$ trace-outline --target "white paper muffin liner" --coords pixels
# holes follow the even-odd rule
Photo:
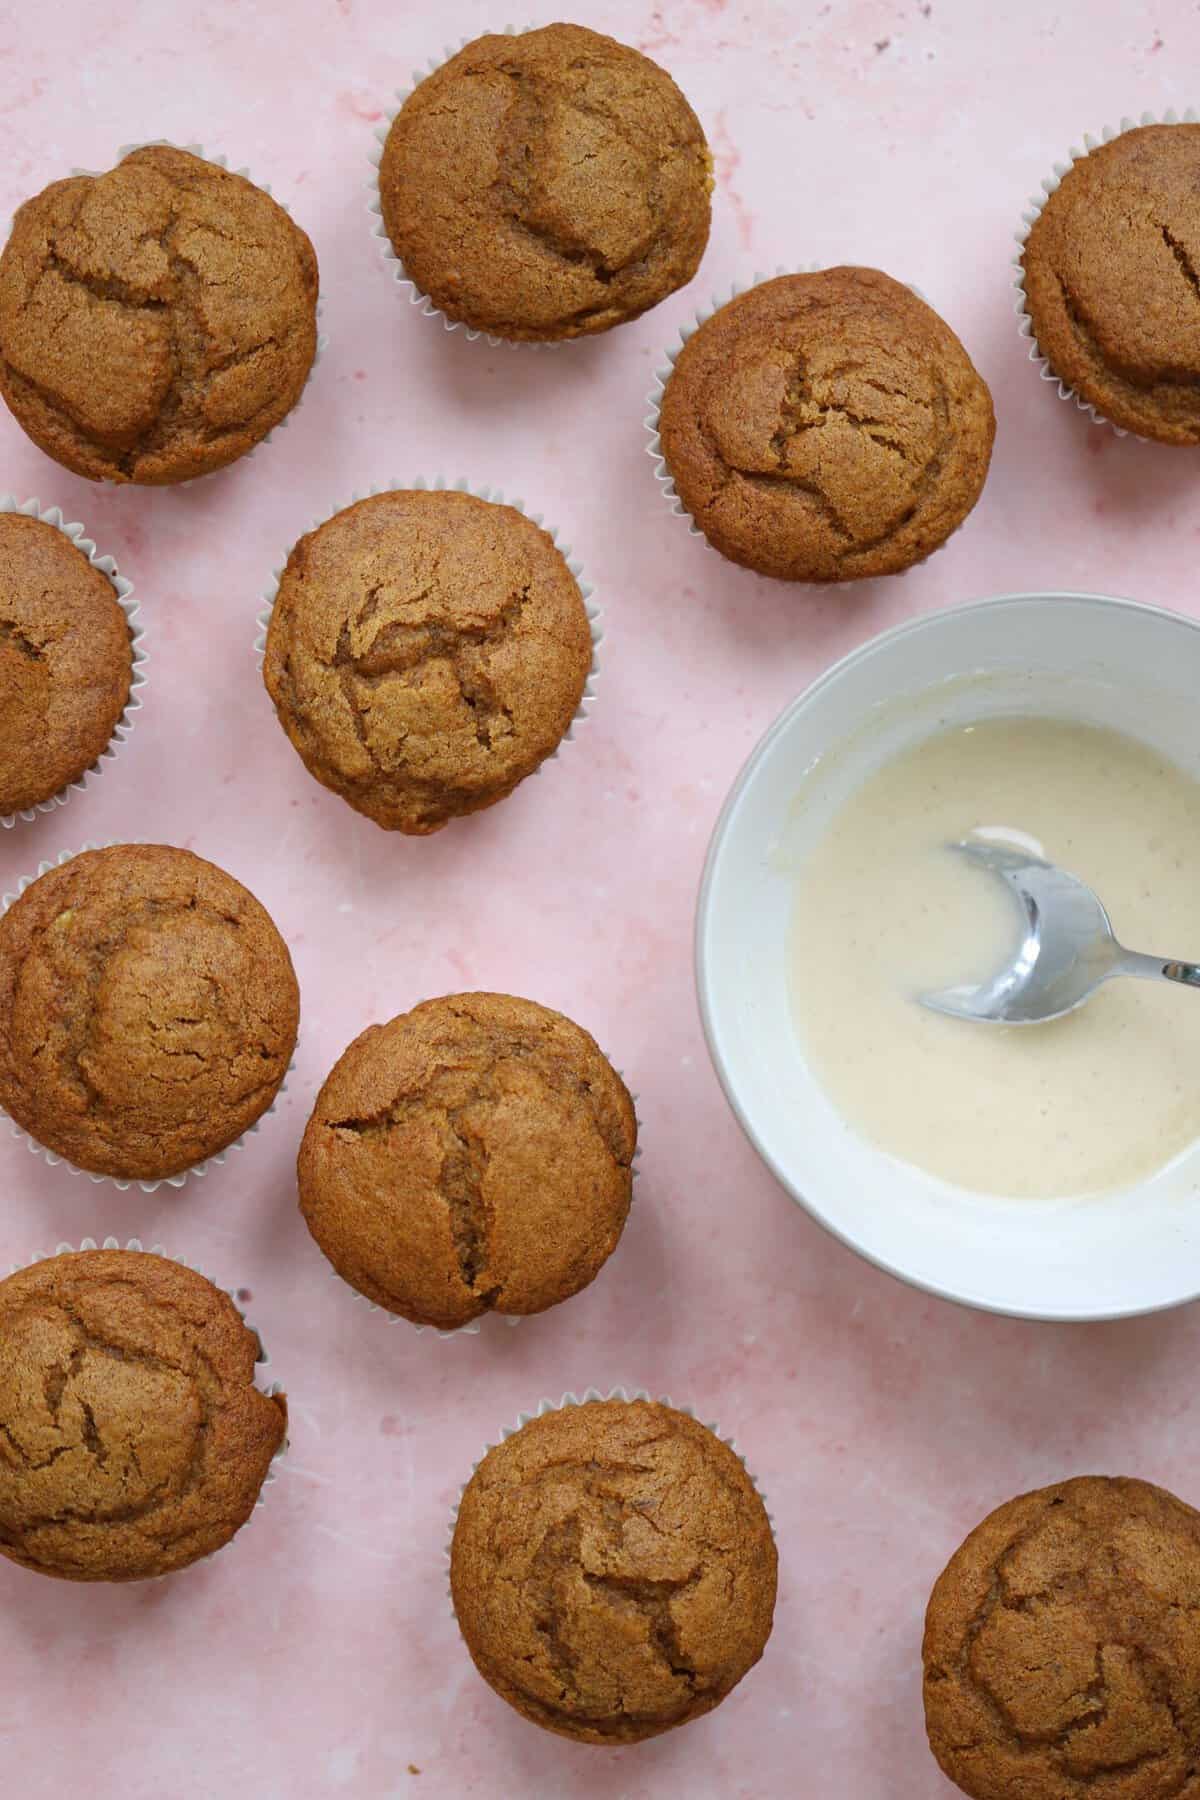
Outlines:
[[[234,468],[271,442],[276,433],[288,425],[299,410],[308,391],[308,387],[329,341],[321,329],[323,302],[319,281],[316,309],[317,338],[314,356],[300,394],[288,413],[262,438],[234,462],[185,480],[166,484],[172,487],[188,487]],[[138,149],[162,146],[186,152],[247,180],[269,196],[291,217],[291,207],[272,192],[270,184],[256,179],[248,167],[238,166],[231,169],[227,155],[207,151],[202,144],[195,142],[179,143],[165,137],[122,144],[118,147],[117,162]],[[69,174],[95,177],[107,172],[73,167]],[[116,483],[103,478],[101,485],[122,487],[142,485],[135,483]]]
[[[380,1314],[384,1321],[394,1325],[406,1325],[417,1335],[429,1333],[441,1341],[451,1341],[469,1336],[479,1336],[486,1321],[491,1321],[487,1328],[491,1333],[502,1327],[515,1328],[529,1318],[544,1316],[540,1314],[507,1314],[491,1309],[476,1319],[458,1327],[447,1330],[413,1322],[371,1300],[339,1273],[317,1244],[318,1250],[327,1264],[327,1275],[350,1292],[354,1299],[372,1313]],[[642,1154],[641,1127],[637,1096],[629,1089],[635,1115],[636,1144],[630,1167],[631,1176],[630,1213],[636,1196],[637,1166]],[[621,1236],[611,1254],[592,1280],[598,1280],[620,1249],[629,1217],[627,1213]],[[610,1065],[624,1082],[624,1075],[603,1051]],[[577,1296],[573,1295],[556,1304],[565,1305]],[[558,1311],[556,1306],[545,1310],[549,1312]],[[591,1283],[578,1292],[586,1292]]]
[[[769,280],[789,274],[817,272],[819,265],[809,264],[798,270],[779,266],[770,274],[758,271],[747,281],[735,281],[728,289],[713,293],[707,307],[696,308],[691,320],[679,327],[677,343],[665,350],[663,361],[654,368],[652,388],[644,398],[648,410],[643,421],[647,436],[646,452],[654,464],[654,475],[662,496],[672,514],[684,520],[690,535],[706,543],[707,539],[685,508],[678,494],[661,446],[660,421],[662,399],[679,355],[691,337],[719,310],[734,299]]]
[[[461,331],[467,341],[483,340],[491,348],[504,347],[515,350],[555,350],[578,339],[518,340],[497,336],[448,317],[414,281],[391,243],[383,218],[378,173],[384,146],[397,114],[419,84],[481,35],[477,33],[461,38],[457,44],[446,46],[441,57],[430,58],[425,67],[414,71],[408,88],[395,90],[396,103],[385,115],[385,121],[376,128],[374,144],[368,156],[374,172],[368,186],[368,212],[372,220],[371,231],[381,257],[393,281],[420,315],[440,322],[446,332]],[[517,27],[510,24],[489,29],[498,34],[519,36],[537,27],[530,25]]]
[[[531,511],[522,499],[507,496],[498,489],[470,484],[465,478],[449,480],[440,475],[431,478],[420,476],[406,482],[395,480],[354,493],[347,499],[336,504],[304,529],[313,531],[361,500],[399,490],[463,492],[488,503],[510,506],[547,532],[578,585],[586,611],[592,643],[592,659],[580,703],[559,744],[525,780],[531,779],[556,759],[565,743],[572,741],[579,725],[588,717],[600,665],[599,650],[605,635],[603,609],[593,601],[594,588],[584,575],[582,565],[573,555],[569,546],[561,541],[559,528],[546,524],[542,514]],[[256,620],[257,630],[254,641],[260,669],[265,652],[267,633],[280,582],[292,549],[289,545],[264,594]]]
[[[647,436],[646,453],[651,458],[659,490],[671,513],[685,522],[689,534],[706,545],[726,566],[745,567],[724,556],[710,541],[688,512],[678,494],[661,445],[660,422],[662,399],[679,355],[693,334],[726,304],[766,282],[787,275],[819,273],[830,264],[810,263],[797,267],[777,266],[771,273],[755,272],[751,279],[732,283],[728,289],[713,294],[708,306],[696,309],[691,321],[679,327],[678,341],[664,352],[663,361],[654,369],[653,386],[644,399],[648,409],[643,421]],[[946,539],[913,564],[876,579],[896,580],[922,565],[941,550],[970,517],[969,511]],[[792,582],[746,568],[746,573],[814,591],[852,587],[855,582]],[[927,305],[932,305],[922,290],[913,283],[906,283],[911,292]]]
[[[1147,111],[1138,118],[1122,117],[1118,127],[1105,126],[1099,136],[1084,134],[1082,149],[1070,147],[1066,162],[1055,162],[1051,175],[1043,179],[1040,193],[1031,197],[1015,237],[1018,248],[1013,260],[1015,303],[1019,334],[1028,342],[1027,358],[1035,365],[1042,380],[1055,385],[1060,399],[1073,402],[1094,424],[1109,427],[1118,437],[1132,436],[1146,443],[1158,441],[1115,424],[1094,405],[1058,376],[1038,344],[1032,318],[1027,310],[1023,258],[1027,239],[1049,196],[1054,193],[1071,167],[1096,149],[1129,131],[1142,126],[1200,122],[1196,109],[1188,108],[1181,114],[1171,108],[1161,115]]]
[[[99,1241],[87,1236],[78,1243],[58,1242],[52,1250],[33,1254],[22,1261],[9,1264],[7,1272],[10,1276],[39,1263],[64,1254],[101,1250],[123,1250],[162,1258],[188,1268],[210,1281],[206,1271],[180,1257],[169,1256],[162,1245],[145,1246],[140,1238],[132,1238],[123,1243],[112,1235]],[[285,1434],[269,1465],[250,1515],[229,1541],[179,1569],[160,1575],[141,1578],[142,1582],[167,1580],[180,1575],[229,1549],[254,1522],[257,1511],[265,1505],[265,1489],[277,1480],[276,1464],[285,1456],[289,1448],[288,1423],[285,1419]],[[258,1342],[257,1366],[265,1369],[272,1360],[260,1332],[247,1318],[237,1298],[237,1290],[221,1288],[220,1283],[212,1282],[213,1286],[228,1294],[239,1316]],[[264,1387],[254,1383],[267,1398],[286,1397],[285,1387],[273,1379]]]
[[[82,1169],[42,1144],[20,1126],[0,1106],[0,1120],[8,1124],[10,1135],[25,1144],[26,1148],[53,1168],[61,1166],[73,1174],[82,1175],[94,1184],[108,1184],[122,1192],[135,1188],[148,1195],[165,1186],[180,1190],[189,1178],[202,1178],[214,1169],[223,1167],[227,1157],[243,1145],[275,1111],[295,1068],[294,1052],[287,1072],[271,1104],[247,1130],[221,1151],[176,1174],[154,1179],[120,1178]],[[52,860],[40,862],[35,873],[21,877],[14,891],[0,895],[0,917],[4,916],[17,899],[43,875],[86,852],[115,847],[113,840],[102,844],[85,843],[77,850],[65,850]],[[122,839],[120,843],[136,843],[137,840]]]
[[[667,1396],[653,1396],[645,1389],[617,1386],[606,1393],[592,1387],[579,1396],[572,1392],[564,1393],[558,1402],[543,1397],[533,1411],[519,1413],[514,1424],[503,1426],[497,1439],[486,1443],[480,1455],[472,1465],[471,1476],[461,1485],[452,1510],[444,1551],[447,1600],[451,1614],[455,1618],[450,1580],[451,1553],[460,1507],[469,1482],[489,1452],[516,1434],[533,1420],[546,1414],[593,1403],[614,1400],[625,1402],[650,1401],[669,1407],[701,1423],[732,1451],[742,1465],[764,1506],[773,1537],[775,1529],[766,1494],[733,1437],[723,1434],[715,1422],[701,1419],[691,1405],[678,1403]]]
[[[40,814],[47,814],[66,805],[73,794],[81,793],[104,773],[131,732],[143,703],[142,692],[146,684],[148,658],[144,645],[144,629],[131,580],[119,573],[113,556],[100,552],[81,522],[67,522],[60,507],[53,505],[44,508],[36,497],[19,503],[12,494],[0,494],[0,514],[18,514],[31,517],[58,530],[109,580],[128,623],[132,656],[131,683],[128,701],[109,742],[95,762],[76,779],[50,797],[28,809],[0,817],[0,828],[11,829],[18,821],[31,822]]]

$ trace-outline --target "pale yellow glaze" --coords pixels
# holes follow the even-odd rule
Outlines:
[[[961,1187],[1022,1197],[1073,1195],[1139,1181],[1200,1137],[1200,992],[1127,978],[1107,984],[1076,1014],[1044,1026],[998,1027],[939,1017],[916,1004],[919,991],[984,978],[1006,959],[1018,932],[1016,905],[998,879],[961,863],[944,846],[982,827],[1027,835],[1054,861],[1094,886],[1128,948],[1200,961],[1200,783],[1128,737],[1066,722],[1000,719],[930,737],[873,774],[847,802],[803,865],[797,887],[791,954],[792,999],[805,1054],[846,1123],[881,1148]]]

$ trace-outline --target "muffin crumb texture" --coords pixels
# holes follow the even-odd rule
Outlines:
[[[924,1645],[926,1723],[931,1747],[945,1773],[975,1800],[1185,1800],[1200,1791],[1200,1514],[1161,1489],[1127,1478],[1084,1477],[1014,1499],[995,1511],[971,1534],[939,1578],[928,1607]]]
[[[39,1143],[85,1170],[126,1179],[158,1179],[178,1173],[229,1146],[268,1109],[284,1079],[297,1037],[299,998],[289,953],[267,913],[248,891],[224,871],[183,850],[157,845],[124,845],[79,854],[38,878],[0,919],[0,1105]]]
[[[639,52],[580,26],[559,23],[517,35],[486,35],[469,44],[415,87],[392,124],[381,159],[379,183],[384,224],[405,272],[448,318],[505,339],[550,340],[600,332],[635,317],[691,279],[702,256],[709,232],[712,163],[699,121],[669,75]]]
[[[777,1555],[766,1510],[738,1456],[706,1427],[663,1403],[609,1399],[542,1414],[486,1454],[463,1494],[451,1548],[451,1584],[455,1610],[468,1650],[485,1680],[527,1719],[565,1736],[596,1744],[634,1743],[696,1718],[716,1706],[759,1659],[770,1635],[777,1580]]]
[[[457,491],[396,490],[353,504],[299,540],[288,558],[269,622],[263,674],[281,723],[312,776],[383,828],[421,836],[505,798],[559,746],[581,704],[594,652],[587,612],[577,581],[550,536],[517,509]]]
[[[23,513],[0,514],[0,816],[31,809],[71,785],[93,765],[108,746],[127,705],[132,679],[132,647],[128,622],[111,581],[58,528]]]
[[[154,144],[131,152],[110,172],[58,180],[18,209],[0,264],[0,390],[19,423],[39,448],[78,475],[117,482],[169,484],[214,471],[248,452],[289,413],[300,397],[316,352],[317,263],[310,241],[279,204],[250,181],[185,151]]]
[[[718,552],[758,572],[794,581],[833,582],[897,573],[928,556],[960,525],[981,494],[990,461],[995,421],[989,391],[951,329],[911,290],[872,269],[847,267],[774,278],[729,301],[699,327],[680,351],[662,397],[659,424],[662,453],[682,506]]]
[[[225,1294],[185,1266],[147,1252],[95,1250],[62,1254],[19,1271],[0,1284],[0,1552],[40,1573],[82,1581],[124,1581],[166,1574],[220,1548],[246,1523],[286,1429],[286,1403],[253,1385],[259,1343]]]
[[[462,994],[429,1001],[384,1025],[371,1027],[347,1049],[323,1086],[303,1138],[298,1167],[301,1207],[315,1240],[344,1279],[378,1305],[413,1322],[452,1330],[491,1310],[514,1315],[537,1312],[573,1295],[593,1279],[618,1243],[629,1209],[636,1130],[633,1104],[623,1083],[589,1035],[562,1015],[528,1001],[505,995]]]
[[[1022,262],[1026,306],[1038,347],[1060,379],[1116,426],[1168,444],[1200,444],[1200,124],[1149,125],[1127,131],[1075,162],[1045,201],[1027,237]]]

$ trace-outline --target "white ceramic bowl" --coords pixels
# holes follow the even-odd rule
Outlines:
[[[1175,1305],[1200,1294],[1200,1143],[1138,1187],[1085,1198],[1020,1201],[960,1191],[886,1155],[848,1129],[808,1068],[791,1012],[786,956],[796,870],[834,812],[870,771],[937,728],[1012,713],[1073,719],[1123,730],[1200,777],[1200,624],[1181,615],[1082,593],[1005,596],[921,617],[866,644],[818,679],[768,730],[735,783],[714,832],[698,899],[697,990],[710,1053],[730,1104],[755,1148],[790,1194],[838,1238],[879,1267],[945,1298],[1017,1316],[1071,1321],[1126,1316]]]

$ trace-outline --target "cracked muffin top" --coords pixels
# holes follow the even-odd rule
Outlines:
[[[0,1553],[39,1573],[82,1581],[123,1581],[159,1576],[181,1568],[224,1546],[248,1519],[286,1429],[286,1401],[263,1393],[253,1382],[261,1345],[225,1293],[187,1267],[154,1254],[121,1250],[87,1250],[54,1256],[0,1281]]]
[[[999,1507],[965,1540],[934,1587],[927,1614],[923,1653],[926,1724],[931,1748],[947,1776],[976,1800],[1162,1800],[1193,1793],[1200,1760],[1200,1514],[1163,1490],[1132,1478],[1083,1477],[1023,1495]]]
[[[19,208],[0,262],[0,391],[21,426],[40,449],[80,476],[122,483],[167,484],[210,473],[246,454],[284,418],[299,399],[315,355],[318,272],[311,241],[280,206],[252,182],[187,152],[159,145],[131,151],[112,171],[57,181]]]
[[[453,1330],[490,1310],[513,1315],[541,1312],[591,1283],[619,1241],[630,1203],[637,1120],[625,1085],[589,1035],[567,1018],[527,999],[475,992],[429,1000],[384,1025],[372,1026],[351,1044],[322,1085],[297,1160],[301,1208],[315,1240],[343,1279],[376,1304],[415,1323]]]
[[[106,749],[127,705],[132,677],[132,651],[129,625],[112,583],[67,536],[52,525],[21,513],[0,514],[0,815],[21,812],[51,798],[89,769]]]
[[[380,165],[379,186],[384,225],[407,274],[447,317],[502,338],[545,341],[601,332],[643,313],[693,277],[706,245],[710,224],[711,159],[699,121],[669,75],[645,55],[583,27],[558,23],[517,35],[484,35],[418,83],[388,133]]]
[[[485,1680],[524,1717],[564,1736],[596,1744],[636,1743],[713,1709],[759,1660],[771,1632],[778,1559],[767,1512],[741,1460],[722,1440],[690,1416],[661,1403],[612,1399],[543,1412],[486,1454],[463,1492],[451,1545],[451,1589],[458,1623],[475,1665]]]
[[[695,331],[679,354],[660,403],[661,450],[683,507],[712,545],[726,557],[762,574],[801,582],[834,582],[896,573],[928,557],[962,522],[982,492],[995,432],[990,392],[951,329],[912,291],[874,269],[844,267],[768,280],[725,304]]]
[[[1139,126],[1092,150],[1068,170],[1031,227],[1022,256],[1026,303],[1037,344],[1057,376],[1114,424],[1142,436],[1177,445],[1200,444],[1200,124]]]
[[[267,634],[263,676],[281,724],[313,777],[384,828],[421,836],[504,798],[558,747],[580,705],[594,654],[586,609],[578,584],[549,534],[516,509],[457,491],[395,490],[350,505],[298,541],[282,574]]]
[[[155,845],[121,845],[82,853],[37,878],[0,920],[0,1106],[39,1143],[83,1169],[121,1179],[161,1179],[181,1172],[232,1144],[269,1108],[284,1078],[298,1035],[298,989],[287,947],[259,901],[224,871],[185,850]]]

